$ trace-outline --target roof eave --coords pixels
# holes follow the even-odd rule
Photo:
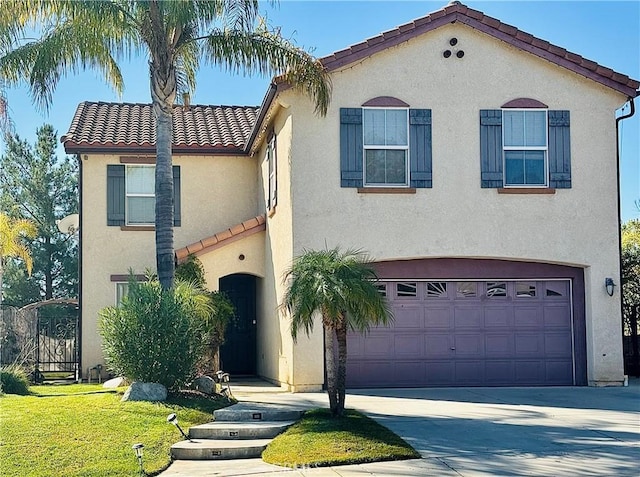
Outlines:
[[[94,144],[78,143],[68,140],[63,142],[64,147],[66,154],[102,154],[106,153],[117,154],[156,154],[156,146],[127,145],[117,144],[110,145],[106,144]],[[243,147],[226,147],[174,146],[172,149],[172,154],[197,155],[225,155],[230,156],[247,155]]]
[[[638,87],[640,82],[558,47],[496,19],[462,5],[451,5],[443,9],[392,30],[324,57],[320,60],[329,72],[337,70],[362,60],[387,48],[393,47],[447,24],[459,22],[529,53],[533,54],[630,97],[635,97],[639,95]],[[547,49],[538,46],[534,43],[547,46],[567,55],[561,56]],[[588,68],[577,63],[583,61],[592,67]],[[521,39],[526,37],[529,41]]]

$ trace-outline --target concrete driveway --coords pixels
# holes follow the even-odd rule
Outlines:
[[[441,463],[443,472],[454,471],[450,475],[465,476],[640,476],[640,387],[635,383],[629,388],[464,388],[404,390],[372,390],[351,392],[346,404],[366,413],[402,437],[435,466]]]
[[[369,389],[348,391],[346,407],[360,410],[398,434],[420,452],[422,459],[418,460],[316,469],[300,469],[292,471],[274,467],[265,468],[263,462],[236,461],[223,465],[218,461],[201,474],[193,467],[181,473],[175,462],[171,467],[176,473],[170,475],[248,475],[353,476],[453,476],[460,477],[503,476],[599,476],[639,477],[640,470],[640,382],[632,381],[630,387],[602,388],[570,387],[532,388]],[[232,387],[235,396],[242,401],[266,402],[308,407],[328,406],[325,393],[290,394],[264,384],[247,383]]]

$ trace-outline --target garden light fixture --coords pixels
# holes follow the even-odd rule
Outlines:
[[[605,285],[606,291],[609,296],[613,296],[614,292],[614,287],[616,286],[612,278],[608,277],[606,278],[605,279]]]
[[[132,450],[133,449],[138,460],[138,461],[140,468],[140,475],[146,475],[144,474],[143,465],[143,451],[144,445],[141,443],[137,443],[132,446]]]
[[[189,437],[188,437],[179,425],[177,416],[174,412],[167,417],[167,422],[171,424],[175,425],[185,439],[190,441]]]

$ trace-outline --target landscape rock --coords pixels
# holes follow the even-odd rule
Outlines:
[[[200,391],[206,394],[215,394],[216,390],[216,383],[211,377],[207,376],[201,376],[193,381],[192,385],[193,389]]]
[[[121,401],[165,401],[168,393],[166,387],[161,384],[156,383],[134,382],[127,388]]]
[[[120,387],[125,385],[126,381],[124,377],[117,377],[112,379],[108,380],[103,383],[103,387],[112,389]]]

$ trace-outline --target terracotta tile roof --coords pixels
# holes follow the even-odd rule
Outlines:
[[[413,21],[322,58],[321,60],[328,70],[332,71],[372,55],[387,48],[403,43],[415,37],[449,23],[459,22],[496,38],[602,84],[633,98],[639,95],[640,82],[566,50],[486,15],[480,11],[474,10],[457,1],[453,1],[445,7],[424,17]]]
[[[190,254],[201,255],[253,234],[257,233],[266,229],[266,216],[260,215],[236,225],[230,228],[179,249],[175,250],[176,259],[179,263],[185,260]]]
[[[84,102],[78,106],[70,127],[68,133],[61,138],[67,153],[76,153],[88,151],[136,152],[155,151],[155,119],[151,104]],[[204,153],[218,152],[233,154],[243,154],[249,137],[255,123],[259,108],[242,106],[210,106],[192,105],[187,108],[176,104],[173,111],[173,152]]]

